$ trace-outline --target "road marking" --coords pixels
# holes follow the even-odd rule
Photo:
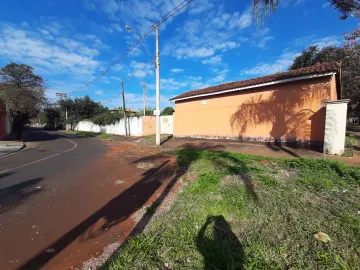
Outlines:
[[[25,164],[15,167],[2,171],[0,173],[1,174],[9,171],[12,170],[20,168],[36,163],[49,159],[53,157],[58,156],[65,153],[69,152],[73,150],[77,147],[77,143],[69,139],[65,138],[62,138],[74,144],[74,146],[72,148],[60,153],[55,154],[38,160]]]

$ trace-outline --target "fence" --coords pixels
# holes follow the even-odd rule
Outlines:
[[[97,125],[89,121],[80,121],[74,128],[74,130],[79,131],[83,131],[99,133],[104,133],[118,135],[125,135],[125,132],[124,119],[121,119],[120,121],[114,124],[110,125]],[[131,117],[127,119],[127,126],[129,129],[128,134],[130,133],[131,136],[142,136],[142,119],[137,117]]]
[[[142,117],[131,117],[127,119],[128,125],[130,132],[130,136],[145,136],[152,135],[156,133],[156,116],[144,116]],[[125,135],[124,119],[121,119],[119,122],[112,125],[102,125],[104,126],[97,125],[89,121],[80,121],[74,128],[74,130],[79,131],[83,131],[99,133],[103,133],[119,135]],[[173,116],[161,116],[161,134],[173,134]]]

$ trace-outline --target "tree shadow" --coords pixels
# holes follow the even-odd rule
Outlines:
[[[244,251],[241,243],[234,233],[233,233],[229,224],[222,215],[218,216],[208,216],[205,222],[201,228],[196,238],[196,244],[199,251],[203,256],[205,265],[204,270],[226,269],[244,269]]]
[[[38,177],[39,178],[34,178],[23,182],[19,184],[16,184],[6,188],[0,189],[0,214],[2,214],[13,208],[17,206],[19,202],[32,196],[44,190],[33,186],[37,184],[44,178]],[[0,178],[10,175],[11,173],[0,174]]]
[[[178,147],[177,148],[177,149],[190,150],[200,150],[217,151],[221,151],[225,149],[225,146],[220,144],[213,145],[215,144],[208,142],[202,142],[200,143],[186,143]]]
[[[310,147],[323,144],[325,128],[325,108],[321,107],[323,100],[328,99],[330,86],[328,82],[324,82],[318,79],[313,79],[315,83],[300,86],[297,82],[280,85],[276,90],[269,92],[265,92],[253,91],[253,95],[240,105],[231,117],[230,122],[233,131],[237,133],[240,139],[259,140],[263,142],[282,142],[292,147],[300,145],[306,147]],[[256,138],[252,137],[254,133],[263,134]]]
[[[112,227],[123,222],[143,206],[163,183],[173,175],[175,171],[175,165],[166,160],[160,165],[154,168],[149,169],[143,174],[141,179],[133,185],[111,200],[105,205],[50,245],[42,250],[35,256],[18,269],[39,269],[42,267],[74,241],[77,239],[84,241],[88,239],[94,238],[102,234],[107,230]],[[177,180],[178,176],[174,176],[169,182],[168,186]],[[55,253],[47,253],[46,250],[50,248],[54,249]],[[96,226],[96,224],[99,220],[103,220],[101,227]],[[164,192],[168,192],[166,188]]]

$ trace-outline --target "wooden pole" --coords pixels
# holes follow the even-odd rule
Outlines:
[[[122,81],[122,93],[123,105],[124,119],[125,135],[126,137],[128,134],[127,130],[126,117],[126,110],[125,101],[124,88],[124,84]]]

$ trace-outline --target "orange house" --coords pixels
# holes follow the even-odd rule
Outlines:
[[[225,139],[246,140],[264,142],[284,142],[305,145],[322,145],[324,141],[325,117],[325,101],[333,101],[341,98],[340,77],[340,62],[330,62],[309,67],[243,81],[232,82],[184,93],[171,99],[175,103],[174,126],[174,137],[181,137]]]

